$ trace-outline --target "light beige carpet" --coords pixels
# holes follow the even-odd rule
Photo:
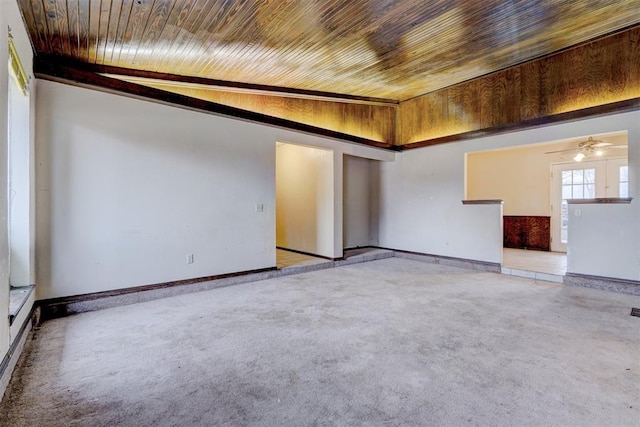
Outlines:
[[[274,426],[333,425],[525,425],[637,426],[640,419],[640,318],[629,316],[631,306],[640,306],[640,297],[546,283],[495,274],[470,271],[394,258],[86,313],[47,322],[32,336],[0,408],[0,424],[7,426],[269,425]]]

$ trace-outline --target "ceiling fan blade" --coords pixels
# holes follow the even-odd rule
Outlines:
[[[614,145],[610,143],[594,140],[592,140],[593,144],[579,146],[579,147],[562,150],[553,151],[545,152],[544,154],[570,153],[575,153],[582,152],[586,154],[591,153],[594,149],[598,148],[602,148],[605,150],[612,148],[625,149],[629,146],[625,145]]]
[[[544,154],[567,153],[570,152],[580,152],[584,150],[581,148],[572,148],[570,149],[561,150],[545,152]]]

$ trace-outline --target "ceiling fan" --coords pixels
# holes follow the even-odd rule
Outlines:
[[[615,145],[612,143],[599,140],[589,136],[587,140],[578,142],[577,147],[563,150],[545,152],[544,154],[567,153],[576,153],[573,159],[578,162],[582,161],[586,156],[594,155],[599,157],[604,155],[607,149],[627,148],[627,145]]]

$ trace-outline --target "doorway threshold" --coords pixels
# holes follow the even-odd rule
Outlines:
[[[564,283],[564,275],[553,274],[512,268],[504,267],[504,266],[500,268],[502,274],[543,281],[559,283]]]
[[[307,266],[331,262],[324,258],[316,257],[298,252],[291,251],[279,248],[276,248],[276,260],[278,269]]]
[[[503,275],[504,274],[559,283],[563,283],[564,277],[566,273],[566,253],[561,253],[544,251],[503,248],[503,260],[501,270]]]
[[[344,255],[342,259],[332,260],[305,255],[281,249],[276,249],[277,263],[278,271],[288,274],[295,274],[337,267],[388,258],[395,257],[394,251],[375,247],[359,247],[361,248],[345,249],[343,253]]]

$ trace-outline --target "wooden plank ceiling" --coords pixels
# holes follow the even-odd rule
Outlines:
[[[37,55],[54,57],[81,63],[282,88],[330,93],[340,97],[368,97],[380,101],[403,101],[560,50],[640,23],[640,0],[440,0],[428,1],[406,0],[254,0],[18,0]]]

